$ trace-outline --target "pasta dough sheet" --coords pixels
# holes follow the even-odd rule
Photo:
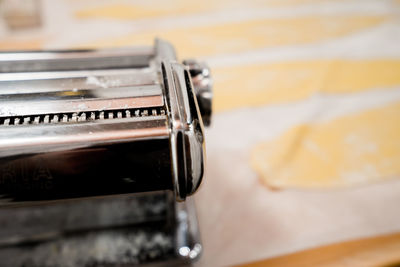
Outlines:
[[[284,188],[288,187],[305,188],[321,188],[346,187],[366,184],[392,178],[400,174],[400,102],[394,104],[370,110],[325,122],[299,125],[292,128],[276,139],[258,144],[252,151],[251,158],[251,164],[258,173],[264,183],[273,188]]]

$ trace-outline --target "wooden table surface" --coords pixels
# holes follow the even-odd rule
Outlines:
[[[319,266],[350,266],[354,267],[379,266],[400,266],[400,233],[388,235],[338,243],[307,250],[269,259],[251,263],[240,265],[242,267],[255,267],[266,266],[270,267],[283,266],[294,266],[298,267]]]

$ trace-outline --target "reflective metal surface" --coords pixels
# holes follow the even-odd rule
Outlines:
[[[211,122],[212,108],[212,96],[213,98],[212,88],[213,82],[211,77],[210,70],[206,63],[197,61],[193,59],[185,60],[184,59],[183,64],[187,66],[191,76],[193,85],[195,89],[195,92],[203,122],[205,126],[209,126]]]
[[[23,187],[41,187],[43,182],[35,183],[35,176],[50,179],[51,185],[45,195],[75,195],[76,191],[84,195],[109,194],[131,191],[174,189],[177,200],[183,200],[198,189],[204,173],[204,137],[202,115],[209,124],[211,112],[211,85],[208,68],[193,61],[186,61],[186,65],[178,63],[173,47],[167,42],[156,40],[155,46],[128,49],[106,50],[40,51],[0,53],[0,193],[21,196],[21,192],[28,192],[31,199],[36,190],[23,190]],[[111,185],[113,180],[135,180],[126,188]],[[151,184],[146,179],[150,175],[158,178]],[[72,189],[80,186],[77,177],[85,190]],[[38,196],[42,197],[45,190],[37,190]],[[107,175],[114,175],[114,178],[103,178]],[[142,166],[155,166],[152,170]],[[102,186],[97,185],[95,176],[100,182]],[[75,171],[67,170],[74,165]],[[146,153],[146,145],[151,153]],[[22,184],[23,179],[30,181]],[[116,155],[117,151],[125,155]]]
[[[113,68],[125,68],[144,67],[148,66],[150,60],[154,55],[154,50],[149,47],[140,47],[131,49],[87,50],[43,51],[13,52],[0,52],[0,72],[22,72],[45,71],[79,70]]]
[[[174,59],[162,60],[162,73],[164,81],[165,94],[167,97],[167,110],[170,117],[171,139],[171,144],[172,166],[176,196],[178,200],[183,200],[189,195],[193,194],[198,188],[201,182],[204,172],[205,156],[203,127],[200,113],[190,78],[190,74],[182,64],[177,63]],[[171,57],[174,56],[169,45],[162,42],[157,42],[157,49],[162,56],[163,52]]]
[[[126,194],[105,197],[72,199],[60,201],[34,203],[29,202],[22,206],[16,206],[8,205],[0,209],[0,252],[1,266],[39,266],[43,267],[82,266],[154,266],[190,266],[193,261],[199,258],[202,248],[193,199],[189,198],[184,202],[176,202],[172,193],[167,191],[157,191],[148,193]]]

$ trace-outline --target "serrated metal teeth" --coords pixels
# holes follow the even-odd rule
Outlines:
[[[118,119],[136,117],[154,116],[161,115],[165,115],[165,110],[162,108],[153,108],[151,109],[133,109],[109,111],[96,111],[76,113],[48,114],[38,115],[34,116],[14,117],[10,117],[0,118],[0,126],[3,125],[9,126],[10,125],[17,125],[21,124],[25,125],[30,124],[46,124],[83,122],[87,121],[91,121],[109,119]]]
[[[57,123],[58,121],[58,115],[54,115],[51,119],[50,122],[53,123]]]
[[[72,116],[71,121],[76,122],[78,119],[78,114],[77,113],[73,113]]]
[[[79,117],[78,121],[82,121],[80,122],[85,121],[86,121],[86,113],[82,113]]]

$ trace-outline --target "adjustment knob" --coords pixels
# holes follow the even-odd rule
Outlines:
[[[211,77],[209,68],[205,62],[199,62],[193,59],[188,59],[183,61],[183,64],[187,66],[189,70],[193,84],[196,95],[197,100],[202,118],[204,126],[209,126],[211,121],[212,109],[212,96],[213,98],[212,88],[213,82]]]

